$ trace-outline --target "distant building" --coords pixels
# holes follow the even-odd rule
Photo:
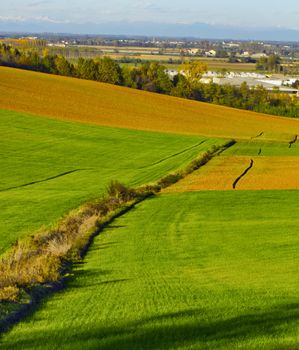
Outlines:
[[[267,54],[263,53],[255,53],[257,54],[253,54],[252,53],[251,58],[256,59],[258,59],[264,57],[268,57]]]
[[[208,57],[215,57],[216,55],[216,51],[215,50],[212,50],[205,52],[205,55]]]
[[[196,48],[192,48],[188,50],[188,54],[195,56],[196,55],[200,53],[200,49]]]
[[[164,71],[169,77],[169,78],[173,80],[173,79],[177,74],[178,76],[178,72],[179,71],[175,70],[168,69]]]

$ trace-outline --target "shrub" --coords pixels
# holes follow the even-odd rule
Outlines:
[[[118,209],[122,208],[123,205],[137,199],[141,196],[141,192],[128,188],[117,181],[112,181],[107,188],[108,195],[99,200],[87,204],[78,211],[70,214],[60,222],[56,228],[47,230],[42,230],[32,237],[21,242],[17,241],[12,247],[10,251],[0,260],[0,301],[10,301],[14,302],[18,299],[22,289],[29,289],[34,286],[53,283],[59,281],[62,277],[63,271],[68,262],[76,261],[89,243],[94,231],[98,225],[98,222],[101,218],[102,223],[110,219]]]
[[[182,179],[183,175],[180,173],[173,173],[175,174],[170,174],[161,179],[158,183],[158,186],[162,187],[160,188],[165,188],[177,182],[181,179]]]
[[[14,286],[7,286],[9,287],[0,288],[0,300],[3,301],[17,302],[19,300],[20,294],[20,289]]]
[[[111,181],[107,188],[107,192],[110,197],[119,199],[123,201],[128,201],[132,200],[136,198],[136,191],[125,186],[119,182],[117,181]]]

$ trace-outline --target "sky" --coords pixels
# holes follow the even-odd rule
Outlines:
[[[85,34],[99,34],[156,36],[221,39],[225,38],[247,40],[299,41],[299,0],[144,0],[12,0],[6,1],[0,0],[0,32],[21,32],[42,33],[47,32]]]
[[[280,27],[292,29],[299,29],[299,0],[184,0],[121,0],[107,0],[103,1],[93,0],[12,0],[1,3],[0,21],[40,21],[56,23],[81,23],[88,22],[99,23],[103,22],[138,21],[190,24],[198,22],[211,24],[222,25],[254,27]]]

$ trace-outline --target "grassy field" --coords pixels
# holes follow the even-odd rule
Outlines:
[[[177,63],[173,64],[169,64],[170,60],[175,62],[183,60],[185,61],[194,60],[204,61],[208,66],[209,70],[221,71],[222,69],[226,69],[230,71],[243,71],[247,72],[256,70],[256,65],[253,63],[230,63],[227,58],[204,57],[196,56],[181,56],[181,49],[177,49],[169,48],[163,49],[163,53],[161,53],[161,48],[139,47],[131,47],[99,46],[79,45],[75,47],[59,48],[61,47],[51,47],[49,50],[51,54],[62,54],[73,63],[77,63],[79,57],[90,58],[95,58],[106,56],[108,56],[116,60],[122,60],[124,57],[132,59],[140,59],[144,61],[157,61],[162,64],[166,64],[169,68],[175,69],[178,67]]]
[[[261,141],[259,139],[257,140],[239,142],[230,148],[224,151],[221,155],[232,156],[257,156],[257,155],[270,157],[272,156],[279,157],[288,156],[286,157],[295,156],[293,157],[299,156],[299,143],[297,142],[291,145],[291,148],[288,141],[283,143],[279,142],[272,143],[274,142]],[[289,141],[295,137],[293,136]]]
[[[200,169],[192,173],[177,183],[170,187],[165,189],[164,192],[168,193],[177,192],[203,191],[208,190],[232,190],[234,181],[249,165],[251,157],[245,156],[221,156],[213,159],[206,165]]]
[[[299,134],[299,121],[292,119],[267,115],[183,99],[105,84],[20,70],[0,67],[0,108],[71,120],[108,126],[186,134],[194,134],[212,137],[222,137],[244,139],[249,139],[264,131],[264,139],[290,141],[295,134]]]
[[[54,295],[43,303],[36,313],[17,326],[2,339],[1,349],[112,349],[181,349],[283,349],[294,350],[299,348],[298,265],[299,238],[297,232],[299,221],[298,191],[228,191],[162,195],[139,204],[136,208],[110,225],[96,240],[87,256],[85,263],[77,267],[69,280],[68,288]]]
[[[299,189],[299,157],[263,157],[253,157],[254,165],[251,170],[238,185],[238,189]]]
[[[232,190],[235,181],[248,167],[253,159],[253,166],[243,178],[238,183],[235,189],[246,190],[260,190],[283,189],[299,189],[299,149],[297,141],[291,145],[288,143],[277,143],[261,141],[251,141],[247,142],[240,142],[224,151],[221,155],[211,160],[207,165],[191,174],[171,187],[166,189],[165,192],[180,192],[210,190]]]
[[[129,350],[158,349],[169,350],[198,349],[295,350],[299,348],[298,257],[299,240],[297,230],[299,219],[298,191],[281,189],[299,188],[299,149],[296,136],[299,132],[299,121],[222,107],[94,82],[0,67],[0,236],[0,255],[16,240],[31,234],[43,225],[52,225],[66,213],[88,200],[100,196],[108,183],[113,179],[135,186],[158,180],[167,173],[183,167],[200,154],[232,137],[237,139],[237,144],[212,159],[203,167],[171,187],[170,191],[143,202],[108,226],[95,240],[84,261],[72,270],[67,279],[67,288],[44,299],[39,308],[0,338],[0,349],[73,349]],[[252,158],[254,165],[238,184],[237,189],[254,189],[275,188],[275,191],[222,191],[232,189],[233,182],[248,166]],[[17,305],[0,303],[0,318]]]
[[[214,144],[220,144],[222,140],[208,140],[203,137],[156,133],[79,124],[44,118],[33,117],[25,114],[0,110],[0,130],[1,134],[0,143],[0,207],[0,254],[15,240],[37,229],[42,225],[49,225],[71,209],[78,207],[82,202],[99,196],[112,178],[135,186],[156,180],[173,170],[179,168],[210,147]]]
[[[200,61],[202,61],[208,65],[208,70],[213,71],[219,71],[219,72],[226,68],[227,71],[240,72],[251,72],[255,71],[255,64],[241,63],[231,63],[219,61],[200,59]],[[162,64],[168,69],[178,70],[180,68],[181,64],[175,63],[170,63],[167,61],[160,61],[161,65]],[[144,63],[121,63],[121,66],[139,67]],[[71,59],[72,63],[76,63],[79,59]],[[118,60],[116,59],[120,60],[122,58],[113,56],[112,58]],[[146,60],[146,57],[142,57],[142,60]],[[151,61],[156,61],[153,57]],[[139,57],[135,57],[135,59],[141,58]],[[187,59],[184,61],[188,61],[188,57]],[[131,55],[130,58],[132,58]]]
[[[174,185],[163,191],[166,192],[184,192],[193,191],[216,190],[233,190],[233,185],[235,181],[248,167],[252,159],[254,163],[252,168],[243,178],[239,180],[236,189],[241,190],[262,190],[285,189],[299,189],[299,157],[269,157],[261,156],[257,157],[241,156],[224,156],[215,158],[204,167],[196,171]]]

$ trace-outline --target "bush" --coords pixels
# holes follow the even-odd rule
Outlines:
[[[110,197],[113,198],[119,199],[122,201],[128,201],[132,200],[136,198],[136,191],[125,186],[124,185],[117,181],[111,181],[107,188],[107,192]]]
[[[137,199],[141,196],[141,192],[128,188],[117,181],[112,181],[107,188],[108,195],[97,201],[87,204],[78,211],[70,214],[61,221],[55,229],[43,230],[30,238],[21,242],[16,242],[11,249],[0,261],[0,301],[9,301],[14,302],[18,300],[22,289],[29,289],[34,286],[54,283],[61,279],[67,263],[75,261],[80,257],[85,248],[89,244],[90,240],[98,225],[99,218],[104,222],[111,219],[115,212],[125,204]]]
[[[181,173],[173,173],[175,174],[170,174],[161,179],[158,183],[158,187],[159,185],[162,189],[167,187],[177,182],[184,177],[183,176]]]
[[[17,302],[19,300],[20,296],[20,289],[14,286],[10,286],[8,287],[0,288],[0,300],[3,301]]]

